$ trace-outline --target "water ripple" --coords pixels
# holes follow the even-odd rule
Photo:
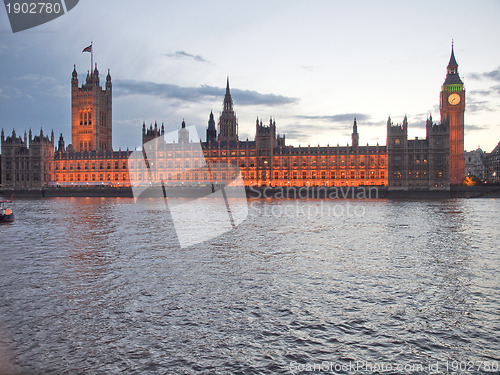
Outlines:
[[[0,366],[4,346],[9,364],[19,373],[227,374],[272,374],[293,372],[293,365],[309,365],[327,362],[346,366],[354,362],[426,365],[439,361],[500,361],[500,287],[497,272],[500,267],[498,219],[500,200],[399,201],[297,201],[251,200],[251,215],[235,230],[196,246],[180,250],[169,213],[153,208],[142,210],[129,199],[59,198],[42,200],[21,200],[16,203],[16,222],[0,228]],[[316,215],[279,215],[279,211],[294,213],[297,207]],[[398,373],[426,373],[419,371],[403,370]],[[342,369],[336,373],[354,373]]]

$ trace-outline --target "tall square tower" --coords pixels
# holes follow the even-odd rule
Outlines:
[[[112,90],[111,77],[108,69],[106,80],[105,90],[100,85],[99,72],[95,63],[95,68],[93,72],[87,74],[86,82],[80,87],[78,87],[78,77],[75,65],[72,75],[71,85],[72,87],[71,95],[72,117],[72,145],[75,152],[94,151],[112,151]]]

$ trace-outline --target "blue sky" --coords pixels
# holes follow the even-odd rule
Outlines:
[[[9,135],[14,127],[19,134],[28,129],[61,132],[70,144],[70,78],[75,63],[82,83],[90,64],[90,54],[80,52],[93,41],[94,55],[103,80],[109,67],[113,82],[113,144],[115,149],[140,146],[141,123],[163,122],[168,130],[177,129],[184,118],[188,125],[206,127],[211,109],[217,115],[221,110],[226,81],[229,76],[241,139],[254,139],[256,116],[268,123],[270,115],[275,119],[279,132],[287,135],[287,143],[297,145],[344,145],[350,141],[353,117],[357,117],[361,143],[386,144],[385,122],[390,114],[395,124],[408,115],[411,137],[425,137],[424,121],[429,113],[439,122],[439,92],[445,76],[453,38],[460,74],[466,86],[465,148],[491,151],[500,140],[500,1],[425,1],[413,2],[391,1],[215,1],[166,1],[82,0],[72,11],[50,22],[32,29],[12,34],[5,10],[0,10],[0,125]]]

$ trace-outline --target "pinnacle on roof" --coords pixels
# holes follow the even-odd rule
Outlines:
[[[458,67],[458,65],[455,58],[454,53],[454,47],[452,42],[452,49],[450,59],[448,65],[448,67],[452,67],[453,66]]]

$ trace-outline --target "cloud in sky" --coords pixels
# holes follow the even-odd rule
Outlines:
[[[322,115],[315,116],[313,115],[299,115],[291,117],[289,121],[279,122],[279,132],[286,135],[287,140],[303,144],[315,144],[319,143],[323,144],[322,139],[330,137],[334,140],[329,144],[344,144],[350,140],[354,118],[357,118],[358,127],[358,131],[364,138],[367,133],[365,127],[383,127],[387,120],[374,121],[370,121],[372,115],[360,113],[340,113],[342,114]]]
[[[365,114],[355,113],[342,113],[344,114],[326,115],[311,116],[305,115],[300,115],[295,117],[299,119],[310,120],[315,120],[331,122],[353,122],[355,117],[358,122],[370,120],[368,119],[371,117]]]
[[[114,93],[116,97],[135,95],[145,95],[168,99],[176,99],[181,101],[194,102],[200,102],[206,100],[219,100],[224,96],[225,88],[222,88],[204,85],[197,87],[183,87],[172,84],[148,82],[149,81],[123,80],[116,80],[114,84]],[[297,99],[280,95],[270,94],[264,94],[254,91],[249,90],[231,89],[231,94],[234,101],[239,105],[283,105],[296,103]]]
[[[475,80],[489,79],[498,82],[500,82],[500,65],[499,67],[491,71],[478,73],[478,72],[468,74],[468,78]]]
[[[474,131],[488,130],[489,128],[489,126],[483,125],[465,124],[467,125],[464,125],[465,130]]]
[[[489,112],[495,111],[495,107],[499,107],[497,106],[492,104],[491,101],[485,100],[478,100],[471,96],[470,95],[467,101],[467,112],[471,114]]]
[[[476,90],[472,90],[468,93],[471,95],[478,95],[485,96],[496,95],[500,95],[500,85],[496,85],[489,88],[490,89]]]
[[[199,62],[206,63],[211,63],[200,55],[196,55],[188,53],[184,51],[177,51],[174,53],[167,53],[164,55],[170,58],[181,59],[187,59]]]

